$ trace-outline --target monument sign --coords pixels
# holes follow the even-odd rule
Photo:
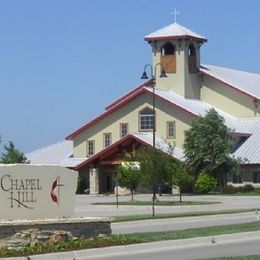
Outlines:
[[[9,220],[26,219],[30,220],[35,219],[57,218],[68,217],[74,217],[75,207],[75,195],[77,184],[77,172],[58,166],[19,164],[6,165],[0,164],[0,203],[1,207],[0,212],[0,219],[5,220]]]

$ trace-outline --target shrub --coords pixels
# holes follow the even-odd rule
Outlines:
[[[243,192],[251,192],[255,190],[255,189],[252,185],[248,184],[243,187]]]
[[[231,185],[227,185],[227,186],[224,192],[228,194],[242,193],[246,193],[250,192],[255,191],[255,188],[251,185],[248,184],[244,186],[236,186],[238,187]]]
[[[206,194],[211,191],[215,188],[217,184],[217,180],[212,176],[204,172],[199,175],[196,181],[195,186],[196,192],[203,194]]]

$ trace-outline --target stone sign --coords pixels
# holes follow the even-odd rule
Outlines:
[[[64,168],[60,166],[36,165],[24,164],[18,164],[6,165],[0,164],[0,219],[4,220],[33,219],[59,218],[66,217],[74,217],[75,211],[75,195],[78,175],[75,171]]]

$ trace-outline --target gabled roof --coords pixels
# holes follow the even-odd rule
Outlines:
[[[207,41],[207,39],[199,34],[196,33],[183,26],[182,26],[177,23],[172,23],[174,24],[171,24],[145,36],[145,40],[149,41],[162,40],[178,39],[193,38],[202,41],[202,42]]]
[[[113,149],[120,147],[125,143],[129,142],[130,140],[134,140],[146,146],[148,146],[152,147],[153,145],[153,137],[151,134],[147,133],[131,133],[116,142],[105,148],[99,152],[92,156],[88,158],[84,161],[75,167],[76,170],[80,170],[81,168],[86,167],[102,157],[103,158],[111,153],[112,153],[116,150]],[[156,144],[156,148],[165,152],[169,154],[175,159],[182,161],[184,156],[183,151],[179,148],[174,148],[172,152],[169,146],[163,139],[156,137],[155,144]]]
[[[110,104],[105,108],[106,110],[110,109],[114,106],[118,104],[125,99],[131,96],[132,95],[134,95],[136,91],[144,87],[145,86],[150,86],[153,81],[153,79],[150,79],[139,86],[135,88],[131,91],[125,94],[119,98],[115,101]]]
[[[179,108],[194,116],[205,115],[210,108],[214,108],[221,116],[223,116],[228,127],[235,131],[237,133],[241,133],[250,134],[246,128],[240,124],[238,120],[234,117],[204,102],[197,100],[187,99],[179,95],[172,91],[156,89],[155,93],[156,97],[160,98],[174,106]],[[66,137],[66,140],[71,140],[78,135],[93,125],[120,108],[141,94],[146,93],[152,95],[152,88],[143,86],[134,92],[129,95],[125,95],[125,97],[120,98],[118,102],[114,102],[109,109],[91,121],[87,123]]]
[[[72,157],[73,153],[73,142],[71,141],[65,141],[58,142],[50,145],[25,154],[26,158],[30,161],[30,164],[39,164],[54,165],[58,165],[66,167],[73,167],[77,165],[82,162],[86,158],[74,158]]]
[[[246,140],[233,154],[235,157],[243,159],[248,159],[244,162],[241,163],[244,164],[260,164],[260,118],[250,118],[248,119],[242,119],[240,120],[242,124],[246,125],[248,128],[252,133],[252,135],[246,139]]]
[[[246,127],[235,117],[234,117],[227,113],[205,102],[199,100],[191,99],[184,98],[184,97],[172,91],[156,89],[155,92],[156,96],[168,101],[173,105],[177,106],[181,109],[186,111],[194,115],[199,116],[199,115],[203,116],[212,108],[214,108],[219,114],[221,116],[224,118],[226,125],[237,133],[250,134],[250,133]],[[145,88],[152,93],[152,89],[148,87]]]
[[[214,66],[210,65],[203,65],[200,69],[200,70],[204,75],[212,77],[233,88],[243,93],[259,100],[260,98],[260,74],[252,73],[241,71],[231,69],[227,68]]]

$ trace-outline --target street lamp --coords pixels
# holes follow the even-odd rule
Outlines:
[[[153,94],[152,104],[153,108],[153,147],[155,147],[155,94],[156,76],[156,70],[157,66],[160,66],[161,68],[161,73],[159,77],[162,78],[166,78],[167,76],[165,72],[161,63],[156,63],[154,67],[150,64],[146,64],[144,68],[144,71],[141,77],[141,79],[149,79],[149,78],[146,71],[149,66],[150,70],[152,82]]]

